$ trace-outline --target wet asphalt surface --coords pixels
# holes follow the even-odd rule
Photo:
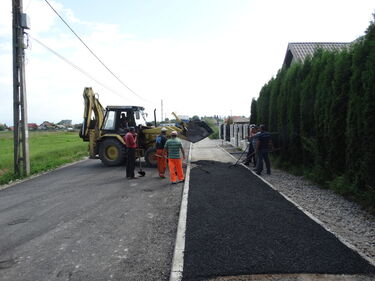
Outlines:
[[[156,169],[145,168],[146,177],[131,181],[125,179],[125,167],[103,167],[99,160],[88,160],[49,173],[0,191],[0,281],[83,280],[87,281],[122,280],[168,280],[170,272],[181,198],[182,184],[170,185],[168,179],[159,179]]]
[[[337,238],[307,216],[279,194],[250,172],[241,166],[229,168],[229,164],[212,161],[198,161],[193,163],[190,178],[186,233],[183,280],[203,280],[219,276],[232,276],[268,273],[269,274],[306,273],[333,274],[362,274],[375,273],[375,268],[353,251],[340,242]]]

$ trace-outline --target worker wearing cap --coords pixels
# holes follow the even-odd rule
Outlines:
[[[165,127],[163,127],[160,134],[156,139],[156,148],[157,162],[157,166],[159,174],[159,175],[161,178],[165,178],[165,172],[167,164],[164,152],[164,147],[167,140],[166,134],[167,130]]]
[[[177,184],[176,173],[177,171],[178,182],[183,182],[184,180],[184,176],[182,168],[182,160],[183,159],[185,158],[185,154],[181,141],[177,136],[177,132],[172,130],[171,135],[171,139],[167,140],[167,141],[164,147],[164,153],[167,153],[169,170],[170,174],[170,179],[172,184]],[[182,159],[181,160],[180,152],[181,150],[183,158]]]
[[[137,147],[137,135],[135,132],[135,128],[133,127],[129,127],[129,132],[124,136],[124,140],[127,148],[127,152],[126,171],[126,177],[129,179],[136,179],[134,172],[136,158],[135,151]]]

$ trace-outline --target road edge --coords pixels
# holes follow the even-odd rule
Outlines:
[[[186,226],[187,212],[188,196],[191,164],[191,157],[194,144],[190,143],[189,154],[187,164],[185,179],[184,187],[183,189],[179,217],[175,244],[171,270],[170,277],[169,281],[178,281],[182,280],[183,268],[184,261],[185,241]]]
[[[375,260],[365,254],[359,250],[359,249],[344,238],[332,230],[324,223],[316,217],[313,214],[306,210],[297,203],[277,189],[270,183],[259,175],[256,174],[253,170],[242,163],[238,163],[240,165],[248,170],[260,179],[274,190],[278,192],[281,195],[288,201],[290,202],[311,219],[320,225],[327,231],[331,233],[342,243],[349,248],[357,253],[368,262],[373,266],[375,266]],[[216,145],[235,160],[239,160],[236,158],[231,154],[223,148],[218,145]]]
[[[11,187],[33,179],[38,177],[52,172],[58,170],[83,162],[89,159],[89,157],[85,157],[84,159],[78,160],[70,163],[64,164],[58,167],[42,172],[35,174],[23,179],[16,180],[8,184],[2,185],[0,185],[0,191],[4,190]]]

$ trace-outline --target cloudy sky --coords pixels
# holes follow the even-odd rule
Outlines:
[[[26,70],[29,122],[40,123],[44,121],[58,122],[62,119],[72,119],[74,123],[82,122],[83,102],[82,94],[84,87],[91,86],[99,95],[102,105],[143,105],[151,118],[155,107],[160,120],[160,101],[164,100],[164,111],[168,118],[172,110],[182,115],[249,115],[250,99],[257,97],[262,86],[277,73],[283,61],[288,42],[349,42],[364,34],[375,11],[375,2],[371,0],[282,0],[91,0],[48,0],[75,31],[98,56],[138,97],[116,80],[88,51],[56,15],[44,0],[23,0],[24,10],[31,19],[30,45],[26,52],[27,59]],[[0,123],[12,124],[12,27],[12,0],[0,0]],[[97,81],[92,80],[56,56],[32,38],[38,40],[83,70]]]

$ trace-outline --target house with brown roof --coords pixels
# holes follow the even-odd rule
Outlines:
[[[38,129],[38,125],[35,123],[28,123],[28,129],[31,130],[37,130]]]
[[[234,124],[248,124],[250,122],[250,118],[248,118],[241,116],[234,116],[230,117],[232,118]]]
[[[46,121],[43,122],[43,123],[39,125],[39,129],[42,130],[46,130],[55,129],[56,127],[57,126],[53,123]]]
[[[291,64],[298,61],[303,62],[307,56],[313,56],[316,50],[321,49],[331,51],[339,51],[349,47],[351,44],[351,42],[296,42],[292,43],[289,43],[287,49],[283,64],[283,67],[290,67]]]

